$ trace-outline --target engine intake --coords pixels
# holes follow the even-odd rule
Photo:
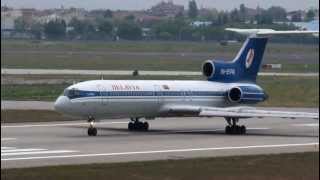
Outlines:
[[[228,90],[226,95],[227,100],[232,103],[237,103],[254,104],[256,103],[265,101],[268,97],[268,96],[260,87],[256,86],[236,86],[238,87],[233,87]]]
[[[228,92],[228,98],[230,102],[239,102],[241,101],[242,93],[241,89],[237,87],[233,88],[231,88]]]
[[[215,66],[213,62],[209,60],[207,61],[205,61],[202,66],[202,69],[203,75],[207,77],[208,78],[213,77],[215,73]]]

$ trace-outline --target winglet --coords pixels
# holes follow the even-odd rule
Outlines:
[[[276,35],[293,34],[311,34],[318,37],[319,35],[319,31],[310,31],[294,30],[282,31],[278,31],[271,29],[248,29],[230,28],[226,28],[225,30],[234,32],[245,35],[250,36],[263,36]]]

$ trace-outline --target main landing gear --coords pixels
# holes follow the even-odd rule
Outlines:
[[[89,136],[96,136],[97,134],[97,128],[94,127],[95,121],[94,123],[95,119],[93,117],[89,117],[88,122],[89,122],[89,126],[88,131],[87,131]]]
[[[128,123],[128,130],[133,131],[148,131],[149,127],[149,126],[148,122],[143,122],[139,121],[139,118],[131,118],[131,122]]]
[[[239,118],[226,118],[226,120],[228,124],[228,126],[226,126],[225,131],[226,134],[246,134],[246,127],[242,125],[242,126],[237,125],[237,124],[239,120]]]

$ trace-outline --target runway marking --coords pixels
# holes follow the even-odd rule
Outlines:
[[[16,149],[2,150],[1,148],[1,156],[2,154],[3,153],[7,153],[16,152],[20,152],[35,151],[39,151],[48,150],[46,149]]]
[[[37,127],[49,127],[62,126],[66,126],[83,125],[88,125],[88,123],[59,123],[57,124],[38,124],[22,125],[13,125],[5,126],[1,126],[1,128],[20,128]],[[98,122],[95,124],[121,124],[128,123],[128,121],[124,122]]]
[[[303,127],[319,127],[319,124],[317,123],[308,123],[306,124],[292,124],[292,126]]]
[[[1,138],[1,141],[5,141],[16,140],[16,138]]]
[[[7,153],[2,153],[1,151],[1,157],[4,156],[11,156],[24,155],[28,155],[43,154],[52,154],[67,153],[77,152],[77,151],[61,150],[45,151],[40,150],[40,151],[19,152]]]
[[[222,150],[247,149],[268,148],[279,148],[290,147],[311,146],[317,146],[319,145],[318,141],[313,143],[293,144],[286,144],[266,145],[246,146],[241,146],[221,147],[202,148],[182,149],[177,149],[146,151],[138,151],[128,152],[108,153],[87,154],[63,155],[55,156],[48,156],[28,157],[7,158],[2,159],[1,157],[1,160],[6,161],[29,160],[49,159],[68,158],[72,158],[89,157],[110,156],[124,156],[133,155],[152,154],[173,153],[185,152],[202,151],[213,151]]]
[[[16,149],[15,147],[1,147],[1,150]]]

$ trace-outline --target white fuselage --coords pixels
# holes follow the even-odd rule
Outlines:
[[[60,112],[71,115],[86,118],[91,116],[97,119],[112,118],[126,118],[137,117],[152,118],[169,115],[160,113],[165,106],[172,105],[186,105],[212,107],[222,107],[235,105],[227,101],[226,93],[230,88],[239,85],[253,86],[258,87],[254,84],[240,83],[224,83],[204,81],[156,81],[134,80],[94,80],[75,84],[69,87],[65,90],[64,94],[59,97],[55,103],[55,109]]]

